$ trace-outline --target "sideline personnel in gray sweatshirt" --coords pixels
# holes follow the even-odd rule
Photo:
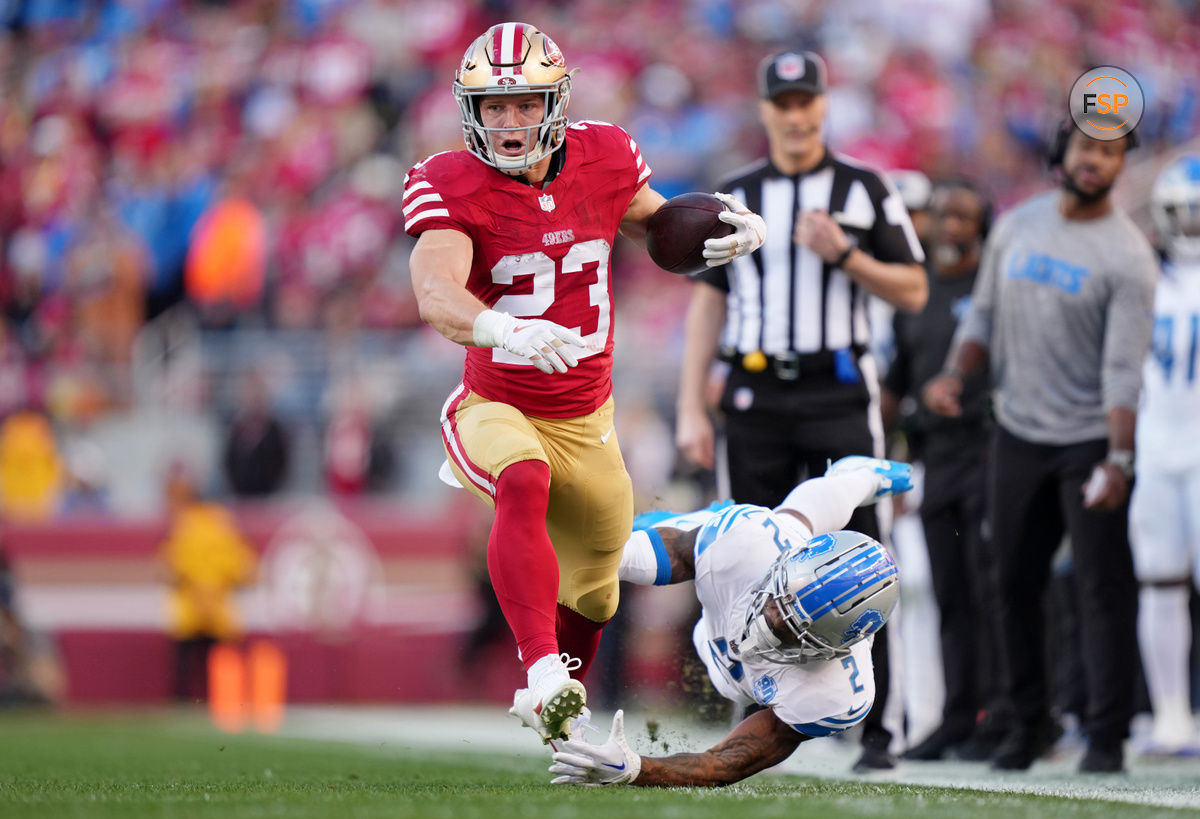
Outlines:
[[[1043,648],[1045,628],[1041,605],[1052,557],[1066,531],[1070,538],[1077,587],[1087,712],[1081,717],[1089,742],[1080,770],[1113,774],[1123,769],[1123,744],[1132,714],[1136,652],[1136,589],[1128,540],[1127,517],[1140,372],[1152,335],[1156,259],[1149,244],[1126,215],[1115,209],[1109,196],[1134,136],[1096,141],[1066,121],[1060,129],[1052,164],[1061,164],[1061,189],[1031,198],[1003,216],[988,241],[968,316],[960,329],[944,372],[926,385],[923,398],[932,411],[957,416],[963,377],[991,362],[997,425],[990,456],[988,496],[998,597],[991,607],[1000,619],[1003,702],[999,710],[1009,718],[1009,734],[992,759],[995,769],[1023,770],[1048,749],[1057,733],[1049,715]]]

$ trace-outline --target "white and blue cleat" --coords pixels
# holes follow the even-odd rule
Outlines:
[[[912,466],[908,463],[872,457],[854,455],[844,457],[833,463],[827,469],[825,476],[833,476],[862,471],[871,471],[879,477],[878,489],[864,506],[886,497],[909,491],[913,488],[912,477]]]

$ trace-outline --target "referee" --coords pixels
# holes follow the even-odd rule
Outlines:
[[[875,366],[867,351],[870,335],[867,300],[870,293],[904,310],[919,311],[928,297],[922,250],[899,195],[878,173],[831,153],[824,144],[826,70],[823,60],[812,52],[790,52],[768,56],[759,66],[760,115],[768,137],[769,155],[721,185],[766,219],[768,235],[762,249],[731,264],[699,273],[686,320],[686,339],[677,412],[677,443],[687,459],[707,469],[714,467],[714,435],[704,396],[710,364],[717,355],[731,365],[720,403],[725,419],[726,461],[731,496],[735,501],[774,507],[800,479],[823,474],[828,461],[850,454],[884,455]],[[887,691],[886,637],[881,637],[873,650],[879,694],[873,711],[864,722],[863,755],[855,770],[890,768],[894,764],[886,749],[891,737],[880,724]],[[873,506],[855,514],[848,527],[878,537],[881,531]]]

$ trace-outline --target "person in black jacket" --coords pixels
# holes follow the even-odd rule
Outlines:
[[[286,479],[290,452],[290,444],[286,431],[271,407],[269,392],[261,374],[255,371],[244,374],[239,393],[239,405],[229,427],[223,458],[227,478],[234,493],[242,497],[262,497],[275,493]]]
[[[959,322],[969,306],[983,245],[991,220],[991,205],[982,192],[964,179],[938,183],[931,197],[929,300],[920,314],[897,313],[894,318],[895,357],[883,383],[883,412],[886,427],[902,426],[907,434],[910,458],[923,462],[925,481],[920,511],[928,552],[934,592],[940,615],[940,633],[946,696],[941,726],[903,755],[908,759],[937,760],[973,737],[979,712],[987,702],[986,680],[994,677],[995,642],[985,624],[983,524],[984,514],[984,467],[990,428],[986,410],[988,383],[987,370],[977,373],[964,392],[964,414],[954,418],[937,415],[918,403],[923,385],[940,372]],[[916,404],[916,409],[899,420],[904,399]],[[971,745],[980,747],[995,739],[981,733]],[[975,748],[961,750],[968,756],[977,756]]]

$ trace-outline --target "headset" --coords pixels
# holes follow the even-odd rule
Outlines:
[[[1047,166],[1051,169],[1062,166],[1071,133],[1078,128],[1069,117],[1060,121],[1050,141],[1050,146],[1046,155]],[[1125,134],[1125,152],[1138,148],[1140,141],[1136,129]]]
[[[986,239],[991,229],[994,218],[994,205],[990,198],[977,183],[965,177],[950,177],[936,182],[933,187],[934,192],[942,189],[951,190],[964,190],[972,194],[980,204],[980,214],[979,237],[981,241]]]

